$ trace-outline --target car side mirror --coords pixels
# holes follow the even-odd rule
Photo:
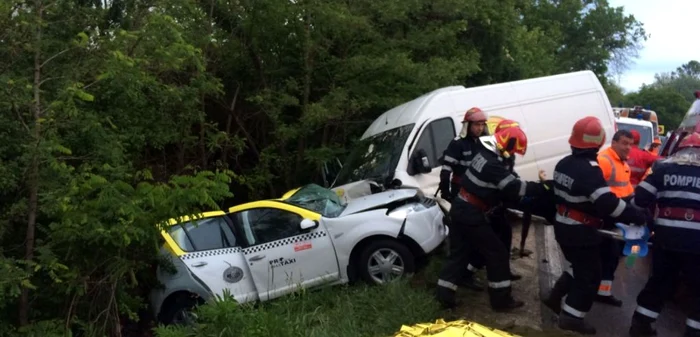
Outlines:
[[[304,218],[300,223],[300,229],[303,230],[307,230],[312,229],[318,227],[318,222],[310,219],[308,219]]]
[[[429,159],[428,160],[427,152],[423,149],[418,149],[414,154],[412,158],[412,164],[414,168],[414,172],[421,173],[430,173],[432,170]]]

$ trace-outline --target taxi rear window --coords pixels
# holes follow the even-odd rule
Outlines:
[[[192,252],[219,249],[228,248],[237,246],[236,236],[228,216],[218,216],[204,219],[201,219],[172,226],[168,231],[168,233],[178,246],[185,252]]]

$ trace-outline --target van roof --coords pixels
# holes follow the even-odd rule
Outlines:
[[[622,117],[616,118],[616,123],[626,124],[630,124],[635,125],[646,126],[652,128],[653,128],[653,124],[649,121],[641,120],[634,118]]]
[[[452,116],[464,112],[473,106],[478,106],[488,114],[490,110],[509,105],[522,100],[538,100],[546,97],[559,96],[591,90],[602,90],[602,86],[593,72],[589,71],[579,71],[570,73],[468,88],[460,85],[440,88],[430,92],[390,109],[375,119],[362,136],[364,138],[398,127],[414,123],[419,124],[433,116],[439,111],[441,116]]]

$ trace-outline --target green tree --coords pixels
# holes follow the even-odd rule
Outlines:
[[[659,120],[659,124],[666,126],[667,130],[671,130],[679,125],[687,111],[689,107],[688,101],[678,92],[671,88],[656,88],[652,86],[644,86],[637,92],[628,94],[625,99],[625,105],[628,107],[636,105],[644,106],[648,106],[657,113]]]
[[[59,319],[63,328],[79,327],[91,335],[119,335],[121,317],[132,315],[141,305],[138,280],[155,261],[160,223],[171,217],[219,207],[216,203],[229,195],[230,171],[216,173],[181,167],[154,180],[151,168],[158,169],[158,165],[144,165],[147,150],[187,145],[194,148],[190,130],[204,119],[203,97],[219,95],[221,87],[218,81],[205,71],[205,60],[193,36],[199,33],[194,28],[207,25],[204,13],[186,1],[163,1],[153,10],[139,5],[129,15],[134,28],[128,31],[114,24],[105,31],[99,29],[109,10],[78,2],[36,0],[31,2],[7,1],[0,5],[3,40],[13,42],[0,45],[0,55],[11,62],[0,74],[5,89],[0,94],[1,108],[4,124],[1,170],[8,174],[2,181],[2,269],[15,272],[0,275],[0,283],[10,293],[4,308],[26,330],[28,322]],[[9,310],[16,302],[18,310]]]
[[[635,58],[647,36],[642,24],[632,15],[626,14],[622,7],[610,7],[607,0],[557,0],[537,1],[531,0],[531,5],[527,7],[524,13],[523,23],[529,27],[538,27],[544,31],[551,42],[544,45],[552,55],[556,55],[551,66],[556,73],[583,70],[590,70],[596,73],[603,84],[607,85],[607,76],[622,72],[627,69],[630,61]]]
[[[654,83],[650,84],[653,88],[668,88],[677,92],[683,96],[687,100],[691,102],[695,99],[694,94],[695,90],[700,90],[700,63],[694,60],[680,66],[674,71],[664,73],[656,74]]]

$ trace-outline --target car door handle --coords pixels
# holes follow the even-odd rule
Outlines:
[[[201,261],[199,262],[195,262],[197,263],[192,264],[192,267],[202,267],[207,265],[207,262]]]
[[[266,257],[264,256],[266,255],[257,255],[252,257],[251,256],[250,261],[256,261],[261,260]]]

